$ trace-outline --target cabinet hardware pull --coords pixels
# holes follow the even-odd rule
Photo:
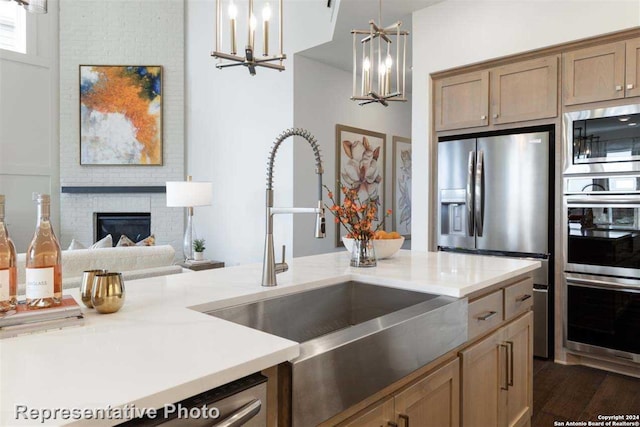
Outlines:
[[[499,114],[495,113],[497,114],[493,114],[493,118],[495,119],[499,117]]]
[[[492,317],[496,315],[498,313],[495,311],[490,311],[486,314],[481,316],[478,316],[477,319],[481,321],[485,321]]]
[[[530,294],[525,294],[520,297],[516,298],[516,302],[522,302],[532,297]]]
[[[509,370],[509,376],[508,383],[509,387],[514,385],[514,345],[513,341],[506,341],[507,344],[509,348],[509,356],[508,360]]]
[[[409,427],[409,416],[404,414],[398,414],[398,417],[404,421],[404,427]]]
[[[615,88],[616,91],[621,91],[622,89],[622,85],[616,85]]]
[[[500,386],[501,390],[508,390],[509,385],[508,381],[508,377],[509,373],[508,370],[508,346],[505,344],[499,344],[499,348],[504,348],[505,352],[505,360],[504,381],[504,385],[500,384],[502,385]]]
[[[632,84],[627,84],[627,87],[625,88],[629,89],[629,90],[634,88],[634,85]]]
[[[487,116],[485,115],[481,115],[480,119],[482,120],[486,120]]]

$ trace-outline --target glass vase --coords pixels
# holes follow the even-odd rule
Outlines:
[[[377,263],[372,239],[361,239],[363,240],[355,239],[353,243],[351,254],[350,265],[352,267],[375,267]]]

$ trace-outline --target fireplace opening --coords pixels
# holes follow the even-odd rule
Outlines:
[[[125,235],[135,243],[147,237],[151,234],[151,213],[94,213],[94,241],[97,241],[111,234],[114,247],[122,235]]]

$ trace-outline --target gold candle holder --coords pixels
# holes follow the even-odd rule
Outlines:
[[[112,272],[110,273],[98,273],[95,277],[91,297],[92,303],[97,312],[105,314],[117,312],[123,306],[125,298],[125,292],[124,283],[121,273]]]
[[[107,270],[99,269],[92,270],[87,270],[83,272],[82,280],[80,288],[80,293],[83,304],[89,308],[93,308],[93,305],[91,301],[91,297],[93,286],[94,281],[96,274],[107,273]]]

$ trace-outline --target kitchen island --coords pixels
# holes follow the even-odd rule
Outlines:
[[[485,293],[514,277],[526,275],[540,266],[540,262],[513,259],[445,253],[401,252],[393,258],[378,261],[378,267],[359,269],[349,267],[349,253],[342,252],[292,259],[288,272],[278,275],[279,286],[265,289],[259,285],[263,265],[255,264],[126,282],[126,303],[116,314],[102,315],[86,308],[84,326],[0,340],[0,425],[42,425],[41,420],[16,419],[16,408],[60,410],[111,408],[134,405],[138,408],[158,408],[295,358],[299,355],[298,343],[219,319],[202,313],[215,309],[352,280],[461,298]],[[79,422],[73,419],[61,420],[59,411],[57,419],[45,420],[44,425],[58,425]],[[94,425],[113,425],[114,420],[93,420]],[[79,301],[79,291],[70,289],[70,294]]]

